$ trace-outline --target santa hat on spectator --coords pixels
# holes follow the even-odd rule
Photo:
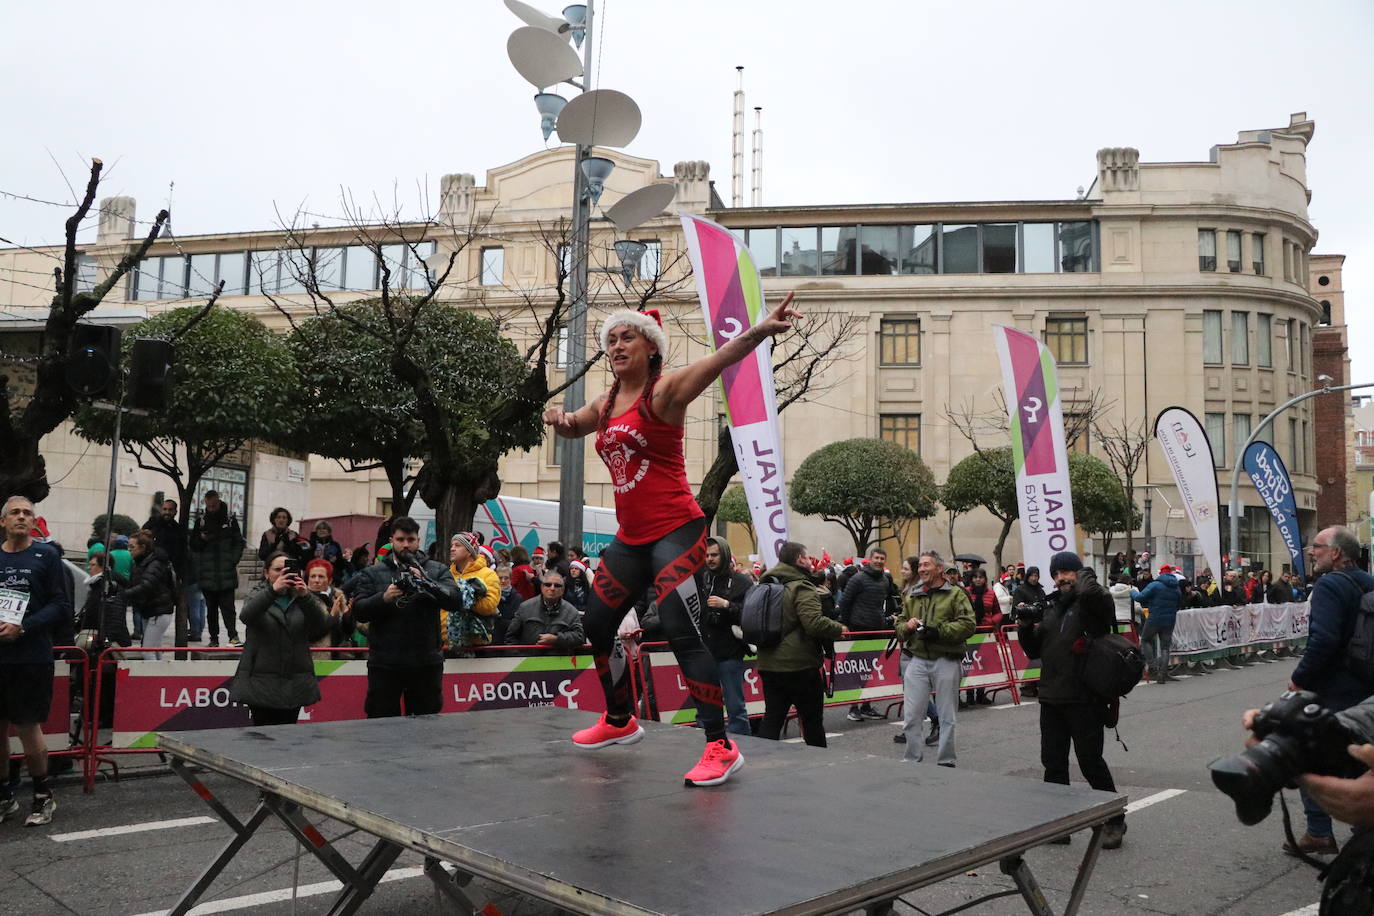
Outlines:
[[[602,351],[607,350],[610,332],[617,327],[629,326],[634,328],[655,345],[660,355],[666,356],[668,345],[667,337],[663,330],[659,310],[649,309],[642,311],[623,309],[611,313],[602,323],[599,336]]]
[[[51,535],[45,518],[38,515],[35,519],[30,533],[33,540],[40,543],[47,543],[51,542]]]
[[[587,566],[579,560],[572,560],[569,564],[570,569],[576,568],[585,574],[587,571]]]
[[[306,564],[305,571],[305,576],[308,580],[311,571],[316,568],[322,568],[325,572],[328,578],[332,580],[334,572],[334,567],[329,561],[322,558],[318,558],[312,560]]]
[[[1169,564],[1162,564],[1159,570],[1161,574],[1170,574],[1175,572],[1175,568]]]
[[[755,575],[761,575],[763,571],[763,564],[757,561],[753,566],[753,571]]]
[[[854,561],[852,556],[843,559],[842,564],[846,567],[853,566]]]
[[[496,561],[495,556],[491,549],[484,545],[479,547],[479,553],[487,559],[489,566],[494,566]]]
[[[827,567],[831,565],[833,561],[828,553],[828,550],[823,550],[821,557],[821,564]]]
[[[546,552],[543,546],[536,546],[532,554],[533,557],[537,557],[542,558],[546,556]]]

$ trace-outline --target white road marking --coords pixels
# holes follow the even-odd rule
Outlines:
[[[1024,708],[1037,708],[1039,703],[1027,700],[1023,700],[1019,705],[1014,703],[1004,703],[992,706],[987,708],[994,710],[1019,709]]]
[[[805,740],[803,737],[796,737],[792,738],[782,739],[783,743],[799,743]],[[826,732],[826,739],[842,737],[845,733],[832,733]]]
[[[1126,813],[1131,813],[1172,798],[1185,793],[1188,790],[1176,789],[1167,789],[1129,803],[1126,808]]]
[[[1281,916],[1317,916],[1319,909],[1319,903],[1314,903],[1296,910],[1291,911]]]
[[[292,888],[277,890],[212,901],[195,906],[189,912],[190,916],[219,913],[291,900],[293,896]],[[339,881],[332,880],[301,886],[295,889],[294,898],[301,898],[339,892],[343,886]],[[424,870],[420,867],[395,868],[384,874],[379,883],[408,879],[422,875]],[[164,910],[145,913],[138,916],[166,916],[170,911]]]
[[[197,816],[185,818],[150,822],[51,835],[49,839],[58,842],[68,842],[95,838],[106,837],[149,831],[197,825],[218,823],[217,819],[206,816]]]

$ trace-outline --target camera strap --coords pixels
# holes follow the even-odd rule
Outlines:
[[[1307,865],[1311,866],[1319,871],[1318,879],[1323,879],[1329,866],[1325,863],[1302,851],[1298,844],[1293,832],[1290,812],[1286,803],[1286,793],[1280,789],[1279,798],[1286,840],[1294,855]]]

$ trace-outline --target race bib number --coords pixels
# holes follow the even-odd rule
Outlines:
[[[29,603],[29,596],[24,593],[9,589],[0,589],[0,624],[6,624],[21,625]]]

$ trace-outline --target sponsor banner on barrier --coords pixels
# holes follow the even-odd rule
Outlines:
[[[1172,655],[1215,652],[1304,638],[1308,632],[1310,605],[1306,602],[1274,605],[1223,606],[1180,610],[1177,615],[1171,645]]]
[[[844,640],[835,642],[835,657],[832,668],[834,694],[825,701],[829,705],[903,699],[899,650],[883,657],[890,640],[884,638]],[[687,725],[695,721],[696,711],[674,656],[668,651],[651,651],[643,654],[649,658],[659,721]],[[979,632],[966,643],[960,688],[975,688],[1007,683],[1008,677],[996,634]],[[762,686],[756,667],[756,657],[745,659],[745,698],[749,715],[761,715],[764,710]]]
[[[113,747],[155,747],[157,732],[249,726],[249,709],[230,700],[229,688],[238,664],[236,659],[221,661],[120,661],[117,668]],[[606,708],[591,654],[573,656],[519,656],[448,660],[443,668],[443,713],[550,705],[599,712]],[[362,718],[367,688],[367,662],[317,659],[314,670],[320,681],[321,701],[302,710],[301,721],[342,721]]]
[[[1012,626],[1003,629],[1002,633],[1004,641],[1007,646],[1012,668],[1012,675],[1017,682],[1040,679],[1040,669],[1038,659],[1033,662],[1026,654],[1020,642],[1016,628]]]

